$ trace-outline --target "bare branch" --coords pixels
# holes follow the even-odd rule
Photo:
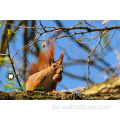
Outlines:
[[[67,75],[71,77],[80,79],[86,81],[87,79],[87,78],[83,76],[79,76],[74,74],[69,73],[64,71],[63,74]],[[92,85],[94,82],[90,80],[89,81]]]
[[[89,71],[89,64],[91,55],[92,55],[99,44],[101,40],[102,37],[102,35],[96,45],[91,52],[88,57],[88,77],[86,86],[85,90],[88,86],[89,80],[90,69]]]
[[[18,76],[16,73],[16,71],[12,60],[10,54],[9,46],[8,42],[8,38],[7,40],[7,44],[8,52],[8,56],[10,60],[11,65],[15,74],[17,81],[19,85],[19,87],[21,87],[20,91],[21,89],[23,91],[22,87],[19,81]]]
[[[111,41],[116,31],[117,30],[115,30],[112,36],[111,37],[111,38],[104,48],[101,49],[103,49],[107,47]]]

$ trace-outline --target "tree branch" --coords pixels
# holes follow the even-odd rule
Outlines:
[[[7,44],[8,52],[8,56],[10,60],[11,65],[15,74],[15,76],[19,85],[19,87],[21,87],[20,91],[21,89],[23,91],[22,87],[19,81],[18,76],[16,73],[16,71],[12,60],[10,54],[9,46],[8,42],[8,38],[7,40]]]

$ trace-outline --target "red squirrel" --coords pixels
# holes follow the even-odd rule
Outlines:
[[[57,83],[61,81],[62,79],[62,75],[61,75],[63,71],[63,66],[61,65],[63,60],[64,55],[64,51],[63,50],[58,60],[55,61],[54,58],[55,48],[54,41],[50,41],[49,43],[48,50],[46,51],[41,51],[39,57],[39,62],[37,63],[32,63],[32,64],[29,69],[28,71],[30,75],[27,81],[26,82],[26,91],[32,91],[41,90],[49,92],[56,92],[56,89]],[[43,87],[42,88],[44,89],[37,89],[39,88]]]

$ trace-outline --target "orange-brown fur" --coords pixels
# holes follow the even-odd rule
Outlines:
[[[57,61],[55,63],[54,58],[55,49],[54,42],[52,41],[50,41],[48,49],[49,50],[45,52],[41,51],[40,53],[38,65],[37,63],[34,63],[30,66],[29,71],[30,76],[27,81],[26,83],[26,90],[26,91],[37,90],[43,90],[49,92],[55,91],[56,89],[57,83],[61,81],[62,79],[62,75],[61,75],[63,71],[62,62],[64,55],[64,51],[62,51],[61,55]],[[45,89],[36,89],[36,87],[42,87]],[[31,87],[29,88],[27,88],[27,87]]]

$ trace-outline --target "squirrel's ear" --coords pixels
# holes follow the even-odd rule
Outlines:
[[[51,66],[52,60],[50,57],[49,62],[49,66]]]
[[[55,48],[54,41],[50,41],[48,51],[48,56],[47,54],[48,58],[47,57],[48,61],[48,66],[51,66],[51,62],[52,64],[54,62],[54,58]]]
[[[50,58],[49,61],[49,65],[50,67],[52,63],[55,63],[54,59],[53,61],[52,58]]]
[[[63,59],[64,55],[64,51],[62,51],[61,55],[57,61],[55,62],[61,64],[62,64]]]
[[[49,58],[49,66],[51,66],[51,64],[55,61],[51,59],[53,58]]]

